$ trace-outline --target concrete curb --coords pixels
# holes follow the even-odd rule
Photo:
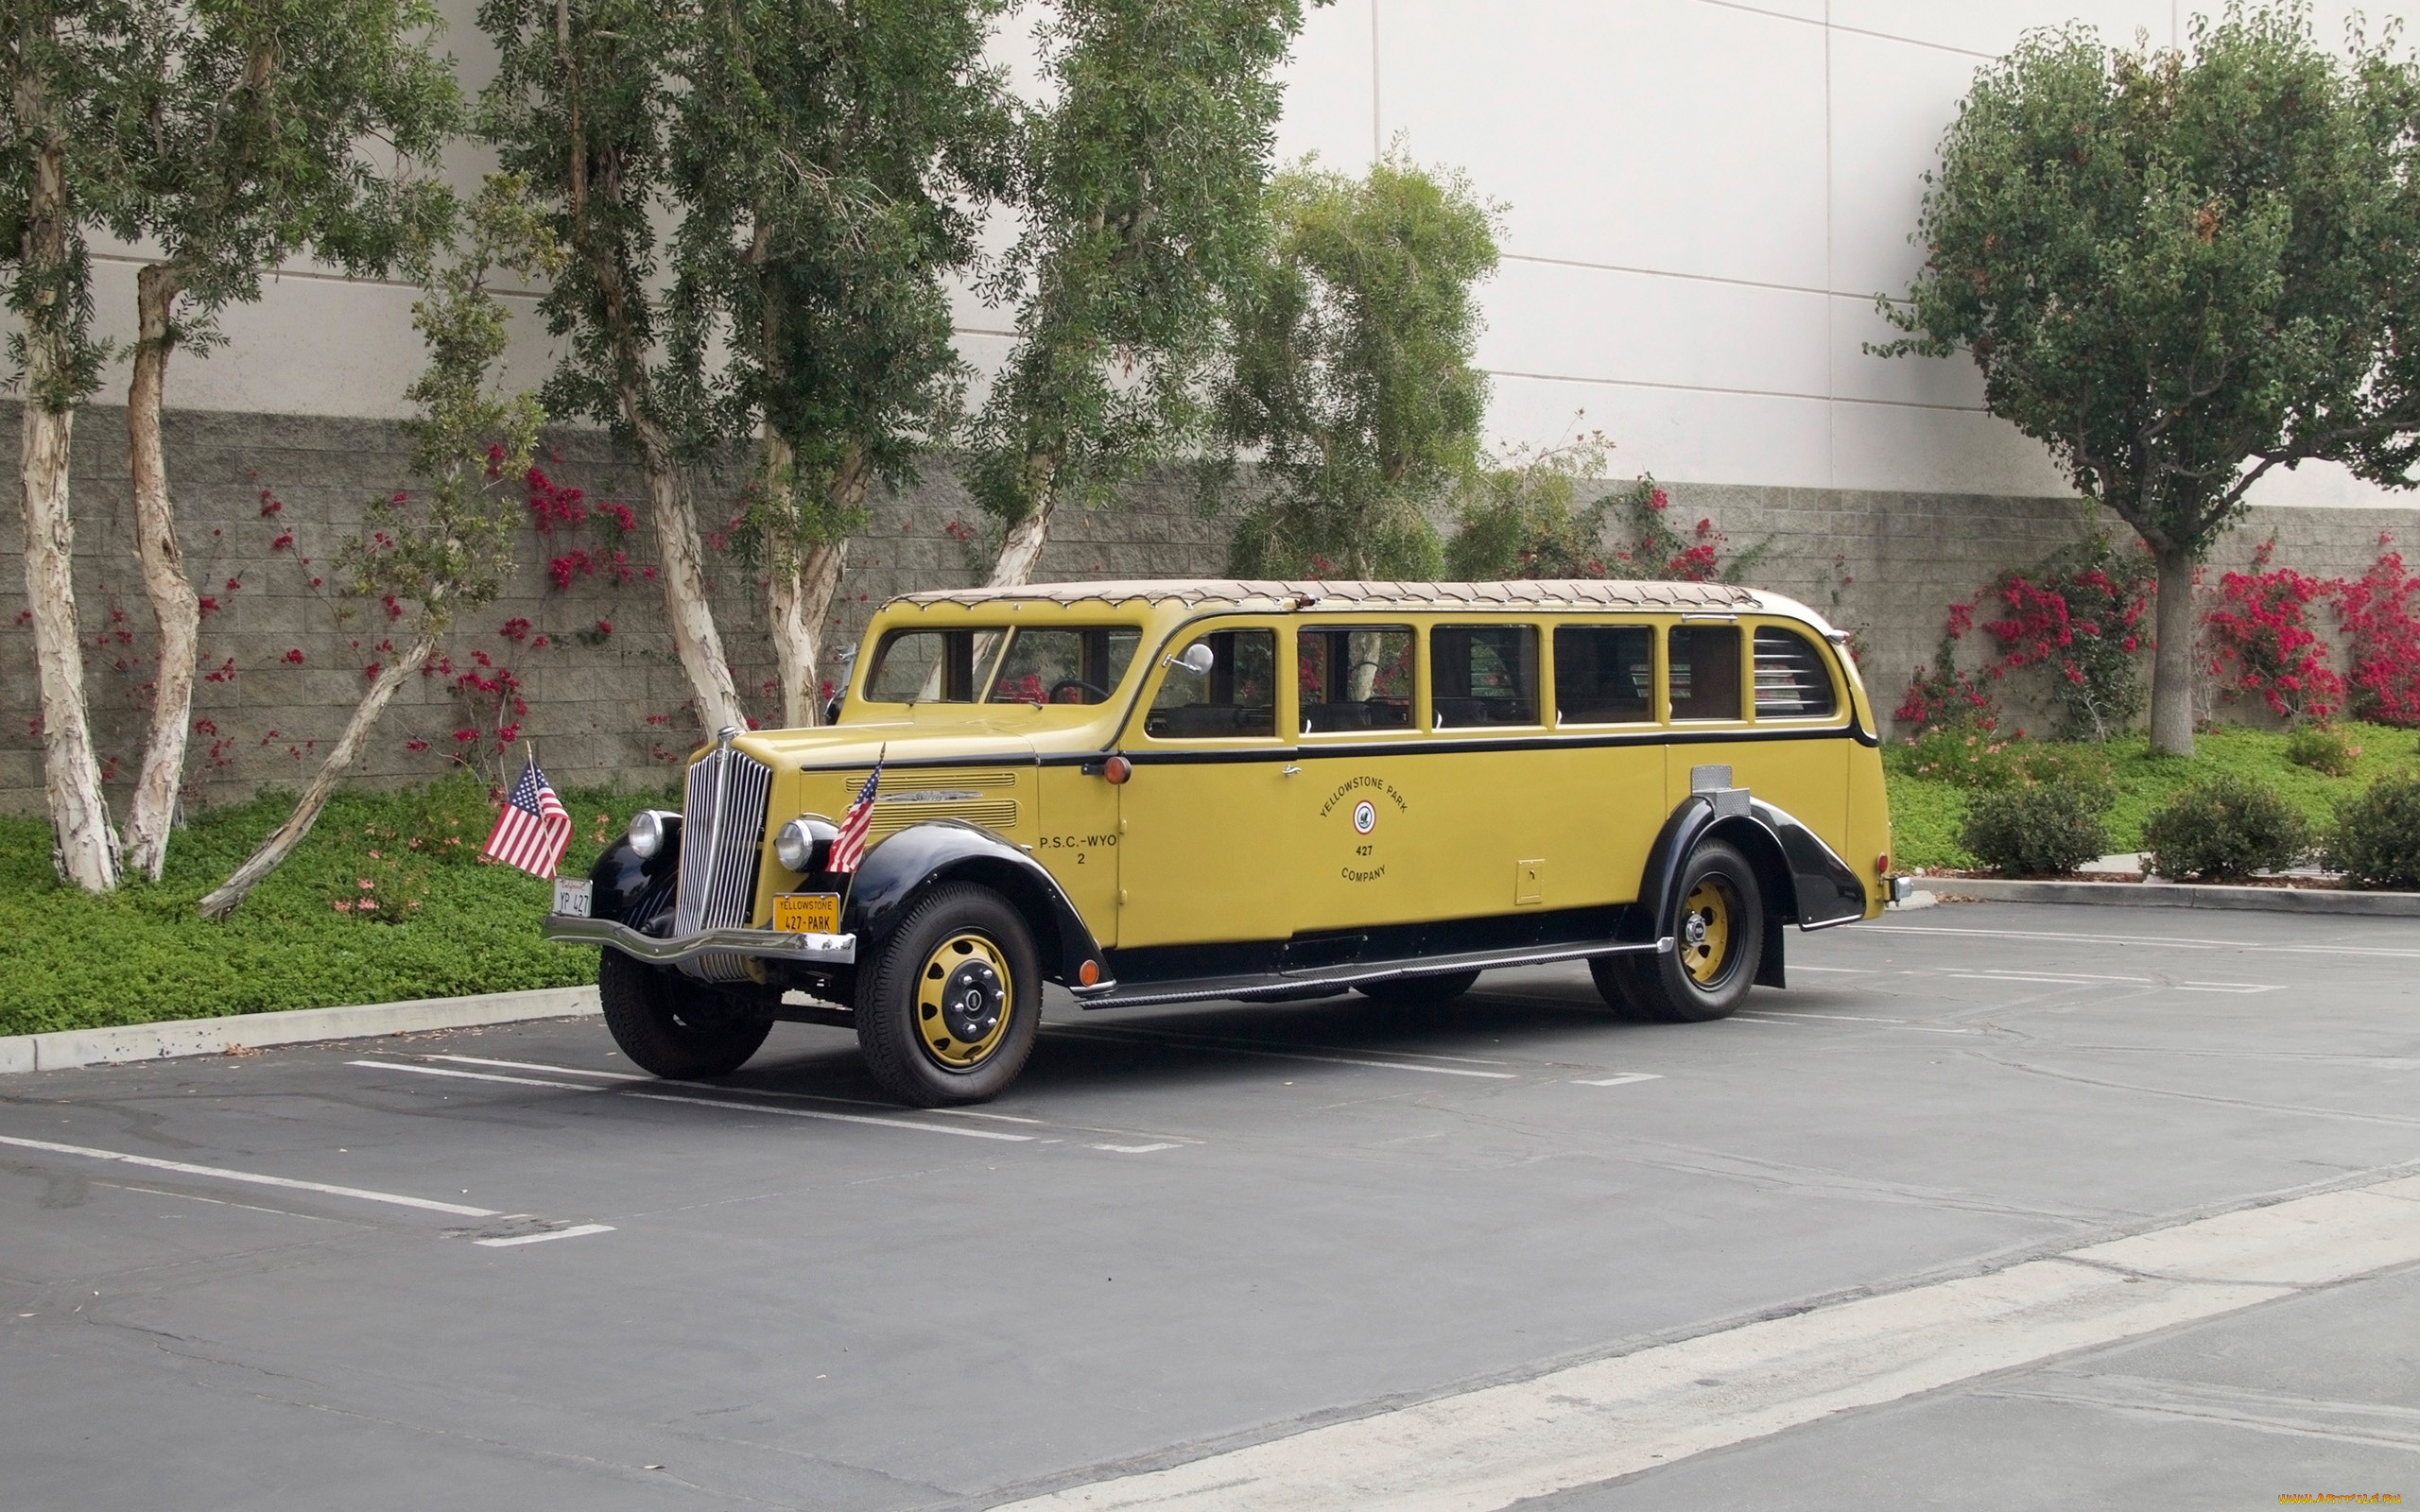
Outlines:
[[[231,1050],[381,1036],[600,1013],[596,987],[586,986],[359,1005],[238,1015],[0,1038],[0,1074],[55,1070],[82,1066],[225,1053]]]
[[[1922,885],[1937,894],[1996,902],[2080,904],[2134,907],[2245,910],[2341,916],[2420,918],[2420,893],[2351,891],[2339,889],[2200,885],[2151,882],[2129,884],[1926,877]]]

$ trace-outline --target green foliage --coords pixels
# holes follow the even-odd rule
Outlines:
[[[115,147],[125,170],[108,207],[110,224],[125,240],[150,239],[186,299],[187,314],[170,328],[169,342],[192,348],[216,343],[215,314],[228,303],[257,301],[263,275],[303,249],[354,273],[384,273],[442,235],[454,213],[453,196],[426,169],[462,121],[462,101],[448,60],[433,50],[442,21],[429,0],[220,0],[189,8],[146,7],[140,43],[153,69],[127,89]]]
[[[1018,141],[1017,193],[1024,229],[985,291],[999,301],[1016,301],[1018,342],[974,426],[976,499],[998,522],[1012,524],[1068,497],[1091,507],[1108,503],[1119,483],[1206,438],[1201,377],[1224,338],[1229,308],[1262,261],[1267,242],[1260,208],[1283,93],[1275,74],[1303,21],[1304,0],[1060,0],[1035,34],[1054,104],[1028,118]]]
[[[1601,476],[1610,444],[1600,432],[1591,432],[1576,440],[1543,452],[1518,449],[1478,472],[1457,506],[1458,532],[1444,546],[1444,571],[1455,581],[1607,577],[1603,534],[1613,503],[1608,498],[1582,507],[1577,502],[1581,490]]]
[[[761,428],[783,444],[765,456],[734,544],[749,559],[785,561],[862,526],[864,481],[910,482],[919,449],[953,425],[962,380],[944,281],[974,265],[977,208],[1007,192],[1013,121],[998,73],[981,60],[998,0],[895,0],[866,7],[801,6],[783,0],[704,0],[679,55],[667,186],[684,210],[673,241],[672,343],[680,378],[727,443],[753,440]]]
[[[429,366],[405,394],[418,411],[401,426],[412,448],[412,472],[428,486],[416,501],[407,491],[372,501],[366,511],[366,530],[345,541],[337,558],[354,594],[417,602],[420,635],[441,636],[458,612],[493,600],[510,572],[519,510],[509,490],[527,472],[543,414],[533,395],[505,393],[495,370],[508,344],[509,314],[489,284],[499,267],[527,277],[560,271],[563,256],[519,174],[490,174],[465,218],[466,242],[457,255],[441,256],[424,247],[410,253],[425,284],[412,316],[429,349]]]
[[[2112,782],[2117,799],[2105,816],[2114,851],[2139,850],[2144,822],[2173,794],[2205,776],[2233,775],[2261,782],[2283,795],[2315,830],[2325,827],[2335,806],[2375,780],[2409,769],[2413,750],[2407,732],[2348,721],[2339,727],[2360,751],[2350,775],[2336,779],[2287,760],[2288,733],[2241,726],[2221,727],[2202,732],[2193,758],[2181,759],[2154,752],[2141,732],[2088,745],[2033,740],[2013,741],[2007,749],[2023,752],[2028,765],[2047,773],[2050,760],[2094,761]],[[1885,747],[1884,755],[1893,820],[1894,859],[1910,867],[1962,868],[1976,864],[1957,840],[1967,807],[1983,783],[1940,770],[1922,754],[1924,747],[1902,742]]]
[[[1425,511],[1468,484],[1477,467],[1488,383],[1471,362],[1480,318],[1471,290],[1495,265],[1499,207],[1482,203],[1460,175],[1431,176],[1395,151],[1357,180],[1303,165],[1279,176],[1269,192],[1276,251],[1239,321],[1233,371],[1221,403],[1221,431],[1233,445],[1261,448],[1267,495],[1245,511],[1232,549],[1235,569],[1248,576],[1432,576],[1442,555]]]
[[[199,813],[168,855],[164,880],[96,897],[57,884],[50,871],[48,825],[38,819],[0,819],[0,1035],[169,1019],[573,985],[595,980],[596,954],[544,942],[534,928],[550,897],[546,882],[475,859],[493,821],[496,799],[483,783],[463,773],[421,792],[337,795],[289,865],[261,882],[238,915],[220,924],[199,919],[194,901],[248,855],[292,805],[287,794]],[[637,808],[666,802],[669,795],[572,790],[562,796],[578,826],[563,872],[582,875]],[[356,911],[363,896],[383,901],[378,910]]]
[[[7,341],[12,383],[24,385],[28,403],[64,412],[97,387],[110,345],[94,337],[88,230],[109,213],[128,171],[117,156],[132,91],[157,69],[157,57],[143,44],[140,11],[125,0],[6,0],[0,6],[0,275],[6,278],[6,307],[15,318]]]
[[[2380,779],[2358,796],[2342,800],[2336,811],[2333,829],[2325,847],[2325,863],[2330,869],[2342,871],[2354,886],[2420,890],[2420,773],[2407,772]]]
[[[2319,49],[2303,5],[2247,10],[2231,2],[2221,19],[2194,18],[2190,52],[2107,47],[2087,26],[2032,32],[1979,76],[1945,137],[1916,232],[1927,265],[1904,303],[1882,300],[1881,313],[1911,336],[1874,351],[1945,356],[1964,348],[1983,371],[1987,408],[2047,446],[2083,494],[2116,511],[2150,544],[2170,587],[2182,585],[2190,561],[2243,509],[2246,491],[2274,468],[2323,458],[2398,488],[2420,452],[2420,135],[2411,129],[2420,85],[2412,65],[2357,35],[2348,60]],[[2187,610],[2180,601],[2163,623],[2153,716],[2164,746],[2189,751]]]
[[[549,230],[570,255],[539,304],[554,335],[570,339],[541,398],[548,415],[589,419],[611,428],[618,440],[651,450],[659,443],[692,455],[711,444],[715,427],[678,386],[661,385],[648,356],[666,335],[658,297],[659,258],[655,217],[669,169],[667,132],[690,9],[641,0],[586,0],[559,8],[558,0],[481,0],[477,22],[497,51],[497,72],[479,100],[480,133],[496,146],[502,168],[520,176],[536,200],[552,208]]]
[[[2310,827],[2303,815],[2268,784],[2240,777],[2220,776],[2199,781],[2175,794],[2144,824],[2143,838],[2152,868],[2163,876],[2208,881],[2237,880],[2259,870],[2282,870],[2297,863],[2309,848]]]
[[[2293,765],[2333,777],[2350,776],[2362,748],[2353,744],[2343,730],[2332,724],[2308,724],[2295,727],[2287,736],[2286,759]]]
[[[2110,795],[2061,783],[2027,782],[1978,794],[1968,807],[1960,838],[1964,848],[1985,866],[2008,875],[2066,874],[2107,852],[2109,837],[2101,816]]]
[[[2112,764],[2097,747],[2001,739],[1986,729],[1967,725],[1936,727],[1884,750],[1885,768],[1892,774],[1979,791],[1998,792],[2031,784],[2058,786],[2080,795],[2095,814],[2105,811],[2117,799],[2117,781]]]

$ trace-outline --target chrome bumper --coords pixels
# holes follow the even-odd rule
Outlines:
[[[1916,879],[1910,875],[1898,875],[1888,879],[1889,902],[1895,903],[1904,903],[1915,891]]]
[[[617,922],[551,913],[543,919],[540,931],[544,937],[562,942],[610,947],[650,964],[671,965],[701,954],[722,953],[817,966],[844,966],[856,963],[856,940],[854,934],[827,935],[738,928],[717,928],[669,939],[644,935]]]

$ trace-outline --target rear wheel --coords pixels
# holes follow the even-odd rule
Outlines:
[[[1417,1007],[1441,1005],[1462,996],[1476,984],[1480,973],[1476,971],[1437,975],[1404,978],[1363,984],[1355,989],[1374,1002],[1388,1006]]]
[[[908,1104],[928,1107],[985,1100],[1004,1090],[1017,1075],[1034,1042],[1040,1011],[1040,971],[1037,953],[1022,916],[996,893],[973,885],[946,885],[931,889],[890,937],[871,970],[861,968],[856,1007],[860,1047],[869,1071],[885,1091]]]
[[[603,1014],[616,1044],[635,1065],[656,1075],[672,1079],[706,1078],[726,1074],[743,1065],[761,1046],[770,1031],[771,1021],[671,970],[649,967],[611,948],[601,952],[599,991]]]
[[[1737,850],[1722,841],[1708,841],[1696,848],[1679,877],[1680,903],[1668,925],[1676,946],[1670,953],[1635,953],[1591,961],[1592,977],[1609,1003],[1640,1018],[1668,1022],[1706,1022],[1729,1016],[1745,997],[1759,967],[1765,928],[1761,894],[1753,867]]]

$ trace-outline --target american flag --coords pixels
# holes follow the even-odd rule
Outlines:
[[[532,759],[508,797],[482,854],[545,879],[554,877],[575,826],[544,775]]]
[[[845,814],[830,849],[826,870],[835,873],[852,873],[861,861],[880,778],[881,764],[879,760]]]

